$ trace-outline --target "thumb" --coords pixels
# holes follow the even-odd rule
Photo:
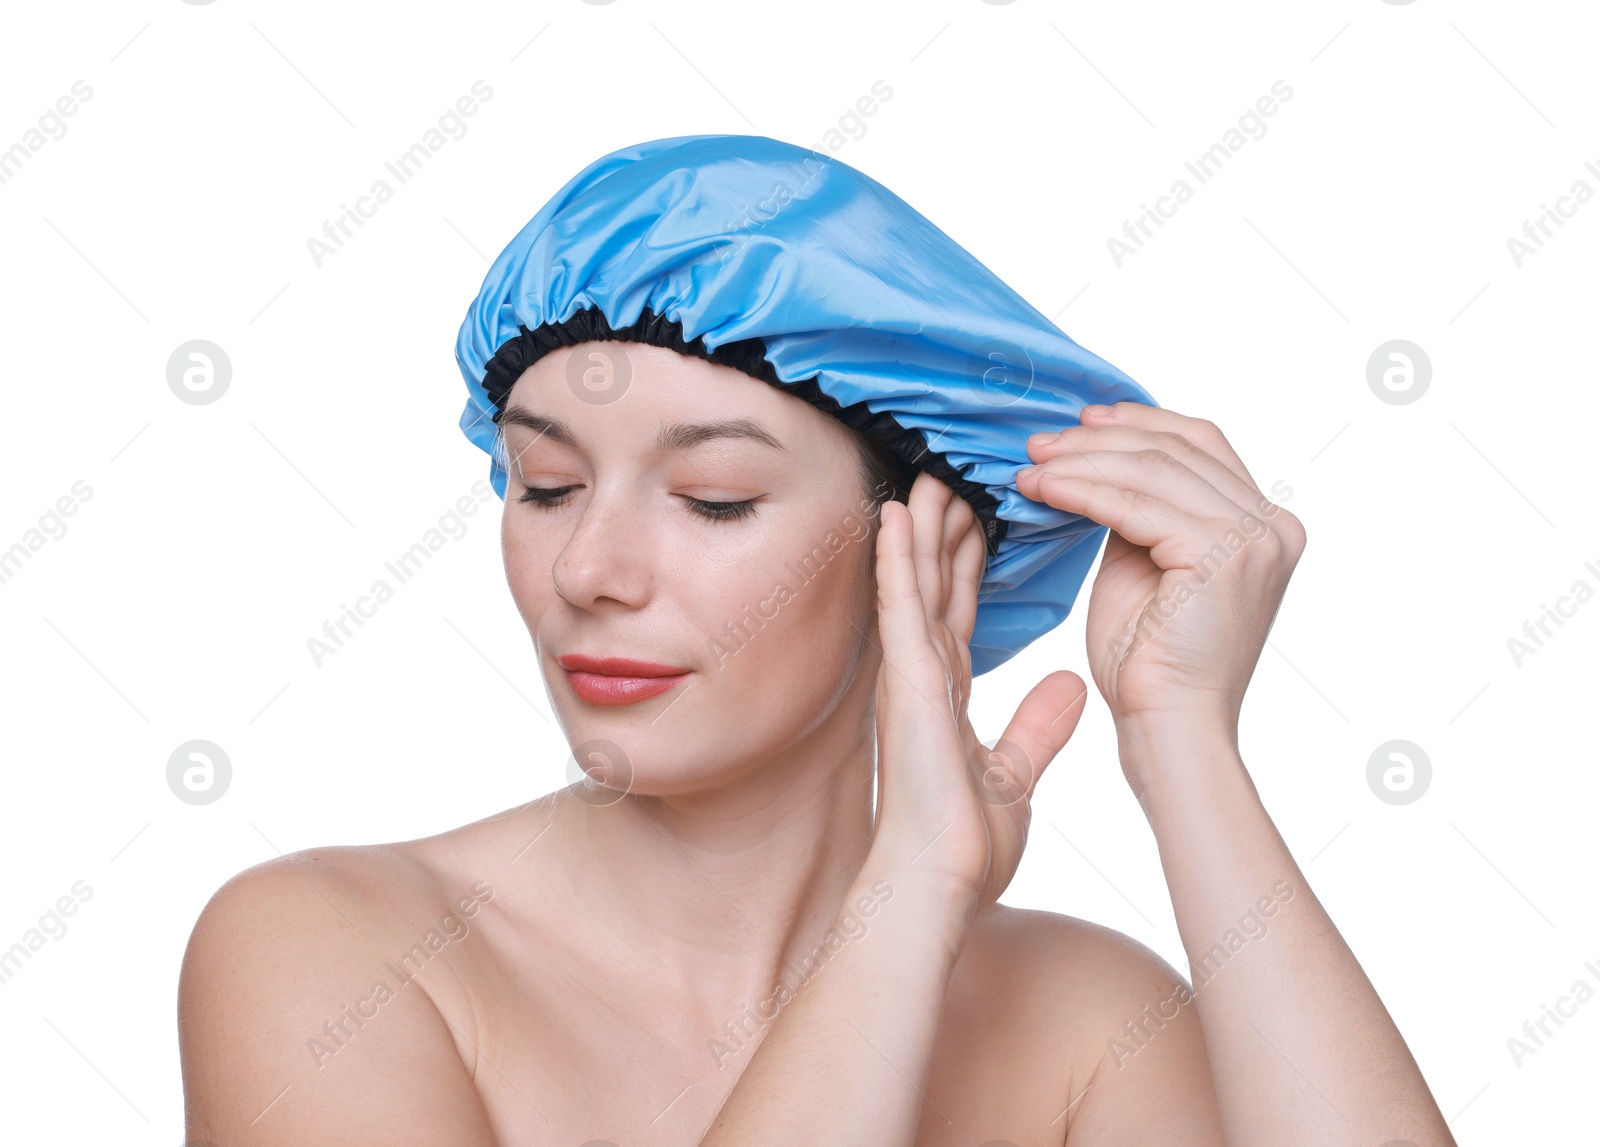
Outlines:
[[[1000,740],[992,751],[996,763],[1002,762],[1026,797],[1031,798],[1043,771],[1059,753],[1073,734],[1085,709],[1088,688],[1080,676],[1070,670],[1059,670],[1050,674],[1033,687],[1020,704]]]

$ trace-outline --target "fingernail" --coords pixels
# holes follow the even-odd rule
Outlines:
[[[1082,414],[1086,414],[1092,417],[1102,417],[1108,415],[1112,410],[1109,406],[1100,404],[1092,404],[1082,408]]]
[[[1027,440],[1029,444],[1042,444],[1053,440],[1059,436],[1059,432],[1039,432],[1029,436]]]
[[[1018,470],[1016,477],[1019,481],[1023,477],[1039,469],[1038,465],[1028,465]]]

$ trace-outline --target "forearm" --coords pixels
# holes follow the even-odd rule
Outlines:
[[[833,931],[843,936],[857,927],[840,927],[861,898],[892,890],[871,918],[854,917],[866,928],[835,951],[779,1014],[701,1142],[701,1147],[760,1144],[764,1147],[823,1144],[911,1147],[926,1102],[922,1096],[945,994],[970,916],[951,896],[903,866],[879,863],[870,857],[841,906]]]
[[[1163,735],[1127,738],[1123,752],[1143,756],[1137,771],[1162,778],[1146,786],[1140,798],[1156,836],[1192,978],[1218,1104],[1230,1147],[1276,1147],[1286,1142],[1373,1144],[1405,1139],[1421,1147],[1443,1147],[1455,1143],[1401,1035],[1353,954],[1315,897],[1263,806],[1230,737],[1183,738]]]

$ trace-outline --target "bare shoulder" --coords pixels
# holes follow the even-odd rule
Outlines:
[[[457,1036],[421,985],[393,968],[397,946],[450,895],[432,867],[405,845],[308,849],[256,865],[232,877],[211,897],[194,926],[183,961],[179,990],[179,1031],[189,1136],[233,1144],[285,1144],[330,1138],[349,1143],[493,1143],[489,1124],[458,1049]]]
[[[978,967],[988,975],[1003,970],[1024,997],[1042,991],[1059,1005],[1068,1007],[1074,1015],[1087,1018],[1157,987],[1169,991],[1183,978],[1167,961],[1143,943],[1119,931],[1080,918],[1052,912],[994,904],[975,917],[963,959],[976,958]]]
[[[1064,914],[994,905],[975,919],[967,950],[977,957],[974,983],[988,986],[990,1015],[1014,1013],[1018,1022],[1037,1032],[1041,1054],[1057,1055],[1068,1077],[1064,1089],[1069,1098],[1066,1142],[1072,1147],[1116,1142],[1222,1144],[1204,1041],[1190,983],[1165,959],[1142,942],[1111,928]]]
[[[1119,931],[1070,915],[994,904],[976,916],[962,958],[967,989],[986,995],[986,1008],[1015,1009],[1020,1016],[1048,1014],[1065,1037],[1060,1049],[1070,1051],[1075,1063],[1093,1064],[1130,1021],[1138,1017],[1147,1002],[1153,1004],[1188,986],[1178,971],[1148,946]]]

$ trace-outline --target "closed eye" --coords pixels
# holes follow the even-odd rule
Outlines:
[[[680,495],[689,505],[692,512],[705,519],[715,521],[726,521],[745,518],[755,513],[755,503],[759,501],[759,497],[743,501],[709,501]],[[565,503],[571,492],[577,488],[576,484],[551,488],[527,487],[517,501],[531,503],[543,509],[554,509]]]

